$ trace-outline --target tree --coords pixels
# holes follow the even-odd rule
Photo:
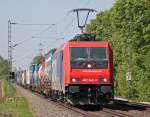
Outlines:
[[[143,101],[150,101],[150,86],[149,88],[150,82],[150,71],[149,73],[150,67],[150,14],[150,1],[148,0],[117,0],[113,7],[109,10],[101,12],[96,16],[96,19],[92,20],[86,27],[86,31],[90,33],[99,34],[102,39],[102,40],[110,42],[112,46],[114,54],[115,77],[117,84],[118,82],[117,92],[119,92],[115,95],[121,96],[125,98],[127,98],[129,92],[128,85],[128,84],[125,79],[126,78],[126,74],[129,68],[130,67],[131,67],[132,73],[132,97],[133,99],[137,99]],[[101,35],[108,33],[106,32],[111,32],[112,36],[107,39]]]
[[[0,55],[0,79],[7,78],[7,74],[8,70],[7,71],[8,67],[7,64],[7,60],[3,59]]]

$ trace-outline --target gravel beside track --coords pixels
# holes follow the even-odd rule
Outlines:
[[[78,113],[66,108],[62,108],[64,107],[57,105],[59,104],[54,104],[54,102],[48,101],[45,99],[41,97],[36,95],[28,90],[25,89],[19,86],[16,86],[17,88],[27,100],[28,101],[30,106],[33,110],[34,111],[36,112],[37,117],[84,117],[84,116]]]
[[[37,117],[150,117],[150,113],[149,108],[145,108],[132,106],[121,104],[116,104],[116,103],[108,105],[103,106],[95,110],[96,109],[90,107],[90,109],[88,108],[81,108],[83,107],[76,108],[72,107],[72,109],[70,109],[71,107],[68,108],[62,104],[57,102],[57,103],[50,100],[51,99],[46,99],[36,93],[34,93],[19,86],[16,86],[17,88],[27,100],[29,102],[30,106],[36,113]]]

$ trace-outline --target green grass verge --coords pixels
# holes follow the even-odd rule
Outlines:
[[[9,117],[34,117],[34,116],[33,112],[31,112],[28,104],[26,99],[22,96],[20,92],[15,89],[14,86],[10,85],[6,80],[4,80],[4,84],[5,98],[6,96],[5,100],[1,101],[0,104],[0,117],[2,116],[2,117],[7,115]]]
[[[16,91],[14,87],[13,87],[11,83],[10,84],[7,80],[3,80],[3,85],[5,96],[6,98],[15,97]]]

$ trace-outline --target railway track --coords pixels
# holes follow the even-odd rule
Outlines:
[[[126,114],[122,112],[117,112],[111,109],[105,108],[104,107],[102,111],[108,114],[108,113],[112,116],[117,117],[115,116],[120,117],[134,117],[134,116],[127,114]]]
[[[74,107],[70,105],[66,104],[62,102],[57,102],[57,103],[53,101],[54,103],[62,106],[66,108],[76,112],[84,116],[85,117],[107,117],[107,115],[113,117],[134,117],[134,116],[127,114],[126,114],[122,112],[123,113],[119,112],[114,111],[116,110],[105,108],[106,107],[101,108],[101,106],[98,110],[97,108],[95,109],[92,108],[91,110],[87,111],[83,109],[82,109],[79,107]],[[52,102],[52,100],[50,99],[47,100]]]
[[[88,112],[87,112],[76,107],[74,107],[70,105],[66,105],[63,103],[61,103],[62,106],[74,111],[84,116],[85,117],[100,117],[92,113]],[[59,102],[59,104],[60,104],[60,103]]]
[[[128,114],[126,113],[128,112],[118,112],[115,110],[108,108],[104,106],[101,106],[98,110],[98,108],[95,110],[92,109],[90,110],[85,111],[87,112],[94,115],[94,116],[99,117],[134,117],[132,115]]]
[[[112,109],[105,107],[106,106],[95,108],[96,109],[91,108],[89,109],[88,107],[87,111],[85,108],[87,108],[83,106],[83,108],[79,107],[74,107],[70,105],[62,103],[63,102],[60,102],[56,103],[66,108],[74,111],[81,114],[85,117],[108,117],[106,116],[113,117],[134,117],[133,115],[127,114],[129,112],[118,112]],[[122,108],[126,108],[124,107],[122,106]],[[51,100],[52,99],[48,100],[51,101]]]
[[[144,110],[146,112],[150,112],[150,105],[146,104],[144,104],[132,102],[123,101],[119,100],[116,100],[114,101],[116,105],[125,106],[123,107],[129,108],[133,108],[139,110]]]
[[[84,117],[108,117],[106,116],[111,117],[135,117],[129,113],[128,112],[127,110],[124,109],[128,109],[127,108],[132,110],[131,108],[135,109],[135,106],[137,105],[135,105],[129,104],[129,105],[122,103],[116,103],[109,105],[105,105],[96,109],[93,108],[87,109],[83,107],[82,108],[80,107],[75,107],[65,103],[58,101],[55,100],[55,101],[50,98],[46,98],[43,96],[35,92],[33,92],[29,90],[27,90],[33,93],[35,95],[41,97],[39,98],[44,98],[48,103],[52,103],[56,105],[61,106],[64,108],[68,109],[80,114]],[[139,110],[143,108],[139,107],[136,107],[136,108],[139,108]],[[126,111],[117,111],[119,110],[124,110]],[[140,105],[140,106],[144,107],[141,105]],[[146,111],[145,109],[144,111]]]

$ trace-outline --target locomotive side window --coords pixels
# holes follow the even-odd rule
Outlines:
[[[72,49],[71,47],[71,68],[78,69],[85,68],[100,69],[104,69],[108,68],[108,61],[107,48],[100,48],[96,47],[88,48],[84,47],[80,48],[82,47],[77,48],[73,47]]]

